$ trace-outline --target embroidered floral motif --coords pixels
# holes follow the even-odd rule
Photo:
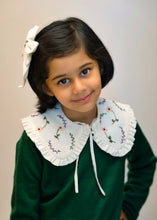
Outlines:
[[[112,111],[112,107],[107,107],[107,111],[109,112]]]
[[[103,116],[107,114],[106,113],[102,113],[101,112],[99,121],[101,124]]]
[[[105,132],[107,132],[107,128],[105,127],[104,127],[101,129]]]
[[[72,133],[69,133],[69,134],[71,138],[71,142],[70,149],[72,150],[75,145],[75,139]]]
[[[44,116],[43,120],[45,120],[45,123],[43,127],[37,127],[37,129],[35,129],[39,132],[47,126],[47,124],[51,123],[47,120],[46,116]]]
[[[125,109],[121,108],[115,101],[111,101],[116,105],[117,109],[118,107],[121,111],[125,111]]]
[[[63,116],[61,115],[56,115],[62,120],[64,128],[66,128],[67,124],[67,123]]]
[[[112,139],[112,137],[107,135],[107,128],[106,127],[102,127],[102,129],[104,132],[110,143],[115,143]]]
[[[48,121],[46,116],[45,115],[43,119],[46,121],[44,126],[43,127],[44,129],[47,125],[47,124],[51,123]]]
[[[61,152],[60,150],[55,150],[52,146],[52,144],[50,140],[49,139],[48,145],[49,147],[53,152],[57,154]]]
[[[63,130],[64,129],[60,126],[57,130],[56,135],[53,136],[59,140],[59,135],[60,137],[59,131]]]
[[[77,122],[78,125],[82,125],[82,123],[81,122]]]
[[[37,113],[35,114],[31,114],[30,116],[32,117],[36,117],[40,115],[42,113]]]
[[[120,125],[119,127],[121,130],[122,135],[121,140],[121,144],[125,142],[126,138],[125,140],[125,133],[122,127]]]
[[[111,109],[113,108],[109,106],[108,108],[107,106],[107,111],[110,112],[112,112],[114,116],[114,119],[112,119],[112,124],[114,124],[114,123],[119,121],[118,117],[117,119],[115,112]]]
[[[39,126],[36,130],[39,132],[42,130],[41,126],[40,128]]]
[[[107,100],[103,99],[99,101],[98,104],[101,105],[105,103],[106,101]]]

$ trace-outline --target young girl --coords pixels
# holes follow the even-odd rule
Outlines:
[[[17,144],[16,155],[16,161],[12,199],[11,220],[38,220],[88,220],[136,220],[140,209],[146,200],[155,170],[156,158],[153,153],[135,118],[133,111],[130,106],[116,102],[99,98],[101,90],[113,78],[113,62],[108,52],[100,40],[87,24],[76,18],[67,18],[69,19],[54,22],[43,29],[37,35],[37,25],[29,31],[24,49],[24,85],[28,77],[28,82],[38,97],[38,112],[23,119],[24,132]],[[128,180],[124,184],[125,163],[126,159],[128,163]]]

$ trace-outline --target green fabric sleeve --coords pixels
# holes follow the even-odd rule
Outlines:
[[[25,132],[24,132],[22,136],[18,142],[16,148],[15,170],[14,177],[14,181],[12,197],[11,203],[12,209],[10,217],[11,220],[38,220],[40,212],[39,212],[40,190],[40,180],[42,167],[41,169],[41,156],[39,152],[32,142],[27,136]]]
[[[128,218],[128,220],[134,220],[138,218],[139,212],[147,197],[149,192],[149,189],[152,183],[155,170],[156,162],[156,158],[152,151],[152,150],[147,140],[141,130],[138,124],[137,123],[134,145],[132,149],[129,153],[127,158],[128,160],[128,179],[124,187],[124,196],[122,208]]]

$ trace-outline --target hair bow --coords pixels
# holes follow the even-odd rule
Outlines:
[[[36,40],[35,42],[34,40],[38,32],[39,27],[37,26],[35,26],[31,29],[30,29],[27,35],[26,41],[24,45],[23,56],[23,85],[18,86],[20,87],[24,87],[25,84],[28,76],[28,72],[29,70],[30,64],[32,57],[33,54],[36,50],[39,44]]]

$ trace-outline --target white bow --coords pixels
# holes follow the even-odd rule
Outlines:
[[[29,70],[30,64],[32,57],[32,55],[36,50],[39,44],[36,40],[35,42],[34,40],[38,32],[39,27],[37,26],[35,26],[31,29],[30,29],[27,35],[26,41],[24,46],[23,55],[23,85],[18,86],[20,87],[24,87],[25,84],[28,76],[28,72]]]

